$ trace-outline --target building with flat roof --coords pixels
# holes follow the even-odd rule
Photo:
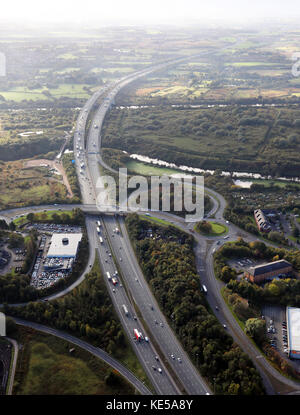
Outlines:
[[[274,278],[284,276],[293,276],[293,270],[292,266],[288,261],[284,260],[279,260],[272,262],[268,263],[249,268],[245,273],[245,277],[252,282],[259,283],[263,282],[267,280],[271,280]]]
[[[287,307],[286,313],[288,334],[288,339],[289,357],[293,359],[300,359],[300,310],[299,308],[291,307]]]
[[[82,238],[82,233],[69,233],[65,234],[61,233],[56,233],[58,234],[53,234],[51,239],[50,246],[49,250],[47,254],[47,258],[75,258],[77,254],[79,244]]]

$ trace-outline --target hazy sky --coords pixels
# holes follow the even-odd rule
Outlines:
[[[164,23],[182,23],[210,19],[216,20],[221,22],[226,20],[243,21],[254,19],[260,20],[265,17],[266,19],[292,17],[300,16],[300,0],[294,0],[168,0],[79,0],[1,0],[0,19],[5,19],[26,22],[30,21],[57,22],[73,22],[87,21],[123,24]]]

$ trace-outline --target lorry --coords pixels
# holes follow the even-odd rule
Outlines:
[[[113,276],[112,281],[113,285],[117,285],[118,282],[116,278],[114,277]]]
[[[111,276],[109,272],[106,272],[107,277],[109,281],[111,280]]]
[[[142,335],[141,332],[140,332],[136,329],[132,330],[134,331],[134,334],[137,341],[140,341],[142,339]]]
[[[125,315],[128,316],[129,314],[128,310],[125,304],[123,304],[122,307]]]

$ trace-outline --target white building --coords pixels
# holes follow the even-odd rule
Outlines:
[[[76,258],[78,250],[79,243],[82,238],[82,233],[66,233],[68,234],[56,233],[58,234],[53,234],[51,240],[51,244],[46,258]]]
[[[300,308],[291,307],[287,307],[287,317],[288,337],[289,353],[289,357],[293,359],[300,359]]]

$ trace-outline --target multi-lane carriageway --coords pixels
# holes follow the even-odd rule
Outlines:
[[[114,216],[103,215],[103,224],[107,231],[107,241],[111,247],[117,264],[122,273],[125,285],[140,312],[149,332],[147,336],[155,339],[165,360],[176,376],[186,393],[191,394],[211,394],[210,390],[182,348],[180,343],[169,326],[147,284],[136,260],[128,237],[122,238],[121,234],[126,235],[124,223],[120,224],[124,230],[118,235],[113,235],[113,229],[119,226]],[[92,118],[87,138],[85,143],[86,120],[91,108],[90,104],[86,105],[80,113],[77,132],[74,136],[74,148],[77,171],[82,192],[83,202],[90,205],[96,204],[97,195],[96,186],[100,176],[99,163],[103,164],[101,156],[101,129],[106,112],[119,90],[130,82],[140,77],[171,64],[170,62],[165,65],[160,65],[122,79],[102,96],[102,102]],[[132,342],[133,329],[135,328],[119,310],[123,303],[118,301],[120,286],[114,293],[110,284],[109,291],[124,328]],[[152,367],[151,360],[147,357],[142,357],[139,349],[148,350],[151,342],[147,345],[142,342],[136,348],[137,354],[150,378],[157,382],[157,373],[153,377],[153,372],[157,372]],[[174,378],[164,369],[165,381],[154,386],[159,390],[174,388]],[[103,256],[103,248],[97,238],[98,249],[100,253],[100,259],[105,276],[107,262]],[[77,158],[76,152],[78,147],[84,148]],[[84,163],[84,169],[80,172],[80,163]],[[120,245],[115,245],[117,240]],[[94,228],[96,233],[96,222]],[[152,310],[150,304],[154,305]],[[159,321],[157,325],[154,320]],[[141,328],[142,333],[146,331]]]
[[[102,270],[102,274],[116,311],[127,334],[131,344],[151,382],[154,386],[158,394],[166,394],[173,395],[180,394],[180,390],[176,385],[172,377],[168,372],[163,361],[159,356],[159,353],[155,349],[151,341],[144,341],[146,340],[137,341],[134,335],[135,328],[142,333],[144,338],[148,336],[142,323],[138,317],[133,304],[127,293],[127,291],[114,260],[114,252],[111,251],[111,245],[106,233],[105,226],[103,218],[93,216],[89,218],[88,227],[88,232],[90,240],[96,248],[98,253]],[[118,282],[115,286],[108,278],[107,274],[108,272],[111,278],[118,272],[116,278]],[[124,304],[128,310],[128,315],[126,315],[123,309]],[[101,221],[100,233],[96,231],[99,226],[98,221]],[[118,233],[114,233],[114,237],[118,237]],[[100,241],[100,235],[102,239],[102,244]],[[162,369],[159,372],[158,368]]]

